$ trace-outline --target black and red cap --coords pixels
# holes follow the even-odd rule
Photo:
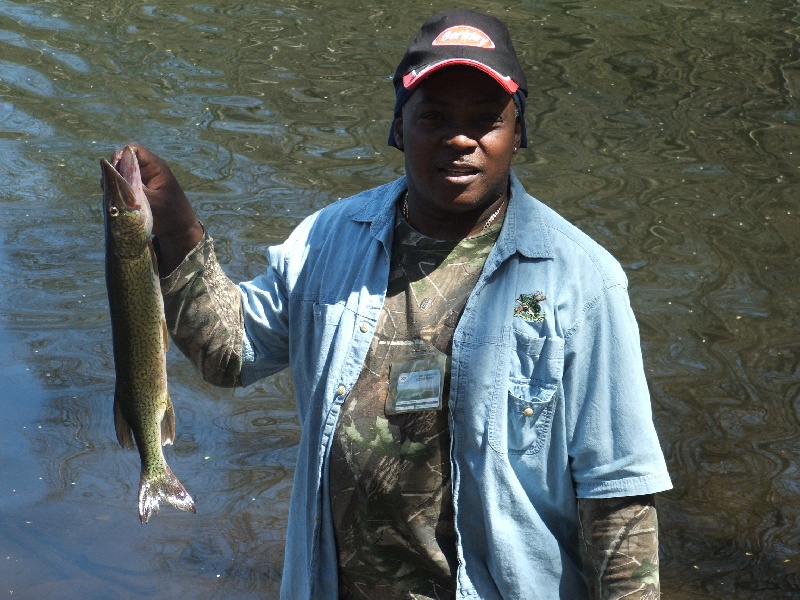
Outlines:
[[[435,14],[425,22],[407,50],[395,72],[393,79],[396,92],[396,102],[394,116],[398,116],[402,107],[418,85],[433,73],[443,68],[459,65],[474,67],[490,75],[513,97],[518,109],[522,114],[527,94],[527,80],[514,49],[508,29],[500,20],[492,16],[464,9]],[[395,146],[392,127],[388,144]]]
[[[462,9],[438,14],[427,20],[407,50],[394,75],[393,82],[396,88],[401,85],[406,89],[411,90],[432,73],[447,66],[464,65],[476,67],[490,75],[511,94],[520,88],[527,93],[527,80],[515,52],[508,29],[500,20],[492,16]]]

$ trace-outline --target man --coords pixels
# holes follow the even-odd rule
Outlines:
[[[174,340],[209,381],[222,385],[246,385],[289,366],[293,376],[302,431],[289,517],[281,598],[458,598],[502,599],[658,598],[658,539],[653,494],[671,487],[653,426],[636,327],[620,265],[592,240],[528,194],[511,171],[512,157],[527,143],[524,116],[527,82],[504,25],[492,17],[460,9],[429,18],[403,58],[394,77],[397,99],[389,143],[404,152],[406,177],[331,205],[306,219],[282,245],[269,249],[269,269],[253,281],[236,286],[225,277],[214,258],[213,246],[165,163],[142,147],[136,149],[154,216],[168,324]]]

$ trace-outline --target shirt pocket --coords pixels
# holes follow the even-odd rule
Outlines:
[[[539,452],[549,438],[558,391],[563,372],[563,340],[555,338],[531,338],[520,336],[512,351],[513,356],[507,382],[507,395],[496,398],[490,419],[489,438],[490,446],[497,452],[503,454],[530,455]]]
[[[302,316],[300,327],[295,329],[296,334],[294,353],[294,358],[304,368],[293,370],[293,377],[300,380],[301,384],[311,387],[315,386],[329,369],[332,355],[331,350],[337,343],[341,336],[342,326],[349,312],[345,310],[344,302],[328,304],[313,301],[303,301],[301,306]],[[346,339],[342,347],[347,347],[350,341]]]
[[[316,302],[306,302],[304,310],[306,320],[312,321],[322,327],[335,326],[339,324],[345,309],[345,302],[340,302],[333,304],[328,304]]]

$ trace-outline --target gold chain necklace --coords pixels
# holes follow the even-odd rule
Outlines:
[[[500,213],[504,206],[506,202],[502,202],[495,212],[488,218],[483,227],[481,231],[484,232],[489,228]],[[408,192],[406,192],[404,196],[403,202],[401,207],[401,211],[404,218],[406,222],[410,224],[409,210],[408,199]]]

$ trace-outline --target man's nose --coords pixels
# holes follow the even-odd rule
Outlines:
[[[468,149],[474,149],[477,145],[477,139],[469,133],[462,130],[454,130],[446,134],[444,138],[444,145],[461,150]]]

